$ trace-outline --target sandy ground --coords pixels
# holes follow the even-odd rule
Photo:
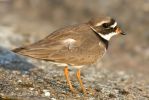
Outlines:
[[[75,88],[76,93],[71,93],[71,92],[66,84],[66,81],[63,74],[63,68],[61,67],[57,67],[46,62],[41,62],[41,64],[40,64],[35,61],[33,62],[36,63],[36,67],[24,59],[17,56],[13,53],[8,51],[6,55],[13,56],[13,59],[9,59],[8,61],[2,62],[2,59],[1,62],[5,65],[1,65],[0,72],[0,93],[1,97],[5,100],[49,100],[49,98],[52,100],[79,100],[77,99],[84,100],[84,99],[91,100],[148,100],[149,98],[149,81],[147,77],[144,77],[144,75],[138,72],[129,71],[125,70],[111,70],[107,68],[101,68],[97,66],[92,66],[85,68],[82,69],[82,78],[88,94],[84,95],[80,90],[79,84],[77,81],[75,75],[75,71],[73,68],[70,72],[70,75],[72,83]],[[28,65],[28,68],[24,67],[21,67],[24,65]],[[15,66],[13,67],[13,69],[11,65]],[[20,65],[17,64],[19,63]]]

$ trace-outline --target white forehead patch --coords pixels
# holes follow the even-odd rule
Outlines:
[[[114,24],[109,27],[115,28],[117,26],[117,22],[114,23]]]
[[[94,26],[100,26],[104,23],[108,23],[108,21],[102,21],[98,23]]]

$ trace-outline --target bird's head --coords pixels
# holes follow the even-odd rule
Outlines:
[[[117,23],[113,18],[109,17],[97,17],[99,18],[94,18],[89,21],[89,24],[92,30],[98,34],[103,38],[106,40],[110,40],[111,37],[119,34],[125,35],[125,33],[123,33],[120,27],[119,27]]]

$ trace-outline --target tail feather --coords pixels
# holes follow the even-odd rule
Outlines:
[[[19,48],[13,49],[12,51],[16,53],[18,53],[25,49],[25,47],[21,47]]]
[[[43,49],[37,49],[39,48],[32,49],[32,50],[25,47],[22,47],[14,49],[11,51],[22,55],[27,56],[38,59],[44,59],[44,60],[48,59],[48,56],[49,50]]]

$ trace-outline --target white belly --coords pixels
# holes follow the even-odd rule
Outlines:
[[[83,65],[77,66],[69,65],[65,63],[63,63],[51,62],[51,63],[61,67],[64,67],[69,66],[74,68],[79,69],[85,66]]]

